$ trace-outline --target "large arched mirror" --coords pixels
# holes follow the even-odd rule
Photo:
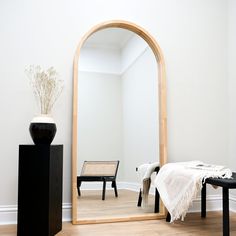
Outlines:
[[[154,213],[155,191],[151,186],[148,204],[144,207],[137,207],[140,184],[135,168],[146,163],[159,162],[161,167],[167,160],[167,150],[166,101],[166,93],[164,60],[160,48],[152,36],[140,27],[132,23],[123,21],[110,21],[98,25],[93,28],[83,37],[76,50],[74,61],[73,127],[72,158],[72,216],[74,224],[79,224],[126,221],[163,218],[165,214],[164,205],[160,203],[159,213]],[[114,181],[107,182],[106,190],[102,193],[104,186],[102,181],[91,181],[79,182],[80,190],[79,192],[77,178],[86,167],[91,173],[98,171],[96,166],[89,166],[88,163],[99,164],[103,163],[102,167],[104,171],[109,167],[105,165],[119,160],[119,165],[117,169],[115,182],[117,187],[117,193],[114,192]]]

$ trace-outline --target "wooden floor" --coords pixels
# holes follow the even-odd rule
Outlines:
[[[135,216],[145,214],[154,214],[154,200],[155,202],[154,196],[150,194],[148,200],[148,206],[144,208],[142,207],[137,207],[138,195],[140,193],[129,190],[121,189],[118,192],[118,197],[115,197],[114,190],[106,190],[106,197],[103,202],[102,197],[101,191],[95,190],[87,190],[81,191],[81,195],[78,199],[78,211],[77,216],[78,214],[78,220],[85,220],[107,218],[111,218],[118,217],[116,218]]]
[[[222,236],[222,231],[221,212],[207,212],[207,219],[201,219],[200,213],[187,214],[184,222],[178,221],[174,223],[168,223],[163,220],[131,222],[121,223],[98,224],[92,225],[73,225],[70,223],[63,223],[63,230],[55,236],[120,236],[124,235],[131,236],[176,236]],[[9,225],[7,226],[0,226],[0,236],[16,236],[16,225]],[[236,236],[236,213],[231,213],[231,236]]]

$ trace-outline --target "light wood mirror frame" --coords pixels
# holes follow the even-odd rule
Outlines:
[[[159,156],[160,166],[164,165],[167,161],[167,123],[166,100],[166,78],[164,58],[161,50],[155,39],[144,29],[137,25],[133,23],[121,20],[114,20],[101,23],[95,26],[86,33],[80,41],[77,47],[74,58],[73,69],[73,100],[72,133],[72,224],[81,224],[104,223],[113,222],[145,220],[158,219],[164,218],[166,215],[166,211],[162,202],[160,205],[160,213],[150,214],[124,218],[93,220],[85,221],[77,219],[77,164],[78,158],[77,154],[78,138],[78,73],[78,65],[80,54],[81,49],[86,40],[94,33],[100,30],[113,27],[117,28],[121,28],[132,31],[141,37],[145,40],[152,50],[155,56],[157,62],[158,70],[158,83],[159,109]]]

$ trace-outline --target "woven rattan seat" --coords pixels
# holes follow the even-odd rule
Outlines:
[[[81,196],[81,194],[80,187],[82,182],[92,182],[90,181],[99,182],[103,182],[102,199],[103,200],[105,200],[106,183],[107,181],[111,181],[112,182],[111,186],[113,187],[115,192],[115,196],[118,197],[117,187],[116,183],[116,179],[119,163],[119,161],[85,161],[82,168],[81,175],[77,177],[77,185],[78,195]]]

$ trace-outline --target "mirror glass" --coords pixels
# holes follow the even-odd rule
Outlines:
[[[144,182],[138,178],[136,168],[145,163],[159,163],[161,167],[167,160],[167,127],[165,70],[164,59],[160,48],[156,41],[146,30],[131,22],[116,20],[101,23],[95,26],[83,36],[76,50],[74,61],[73,99],[72,159],[72,224],[78,224],[99,223],[156,219],[161,219],[165,217],[166,213],[163,203],[156,198],[154,204],[154,190],[151,186],[148,205],[143,199],[142,207],[138,207],[139,191]],[[118,172],[113,163],[119,162]],[[159,206],[159,210],[153,206]],[[154,178],[156,173],[152,173]]]
[[[78,149],[77,170],[77,176],[81,176],[83,161],[119,161],[119,165],[116,178],[118,196],[116,197],[110,181],[106,183],[105,200],[102,199],[103,182],[95,181],[82,181],[80,189],[81,195],[77,197],[77,221],[97,220],[101,219],[129,217],[152,214],[154,213],[154,187],[150,189],[149,199],[147,207],[137,207],[139,192],[141,184],[135,168],[145,163],[159,162],[159,122],[158,67],[154,53],[145,40],[136,34],[126,29],[112,27],[110,28],[102,29],[92,34],[85,42],[80,51],[78,69],[78,121],[78,134],[77,145]]]

